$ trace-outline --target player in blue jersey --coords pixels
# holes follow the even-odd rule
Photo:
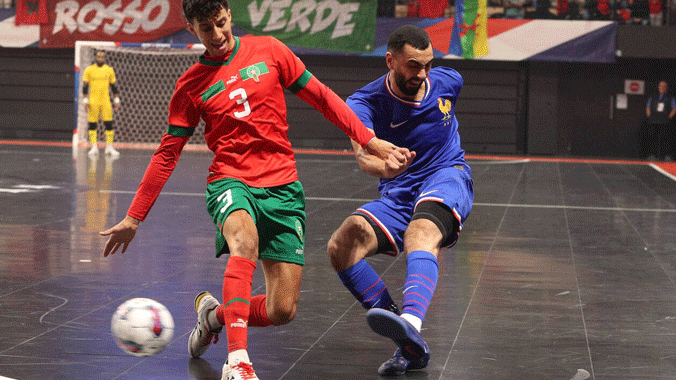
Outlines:
[[[347,218],[329,240],[327,248],[331,263],[343,283],[367,311],[367,322],[376,333],[390,338],[399,346],[394,356],[378,368],[380,375],[402,375],[408,370],[425,368],[429,360],[429,349],[419,332],[437,283],[438,273],[437,257],[441,249],[455,244],[463,223],[470,213],[473,201],[473,185],[470,168],[465,161],[454,110],[463,81],[459,73],[447,67],[431,67],[433,52],[430,39],[426,32],[418,27],[407,25],[395,30],[389,38],[386,60],[390,72],[364,87],[348,98],[347,103],[367,127],[373,129],[377,137],[409,149],[406,165],[399,167],[390,166],[383,160],[370,154],[353,142],[357,161],[362,170],[380,178],[379,189],[381,198],[364,205]],[[405,254],[408,262],[401,312],[391,297],[381,278],[364,259],[379,252],[391,255]]]

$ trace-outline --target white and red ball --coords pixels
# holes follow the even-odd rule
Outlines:
[[[154,300],[146,298],[135,298],[126,301],[118,307],[111,320],[111,330],[116,343],[124,352],[134,356],[152,356],[163,350],[171,341],[174,331],[174,322],[171,314],[165,306]]]

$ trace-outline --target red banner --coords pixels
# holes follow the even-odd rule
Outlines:
[[[39,24],[48,22],[47,0],[17,0],[16,7],[15,25],[30,24]]]
[[[182,0],[39,0],[48,2],[48,22],[40,25],[40,47],[73,47],[76,40],[127,42],[146,42],[158,40],[184,28],[185,22],[182,13]],[[37,0],[20,0],[24,1],[39,1]]]

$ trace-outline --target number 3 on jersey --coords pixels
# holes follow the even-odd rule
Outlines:
[[[235,101],[240,105],[244,105],[244,111],[238,111],[234,112],[234,116],[238,118],[242,118],[249,115],[251,111],[249,104],[247,100],[247,95],[245,89],[239,88],[230,93],[229,96],[230,99],[234,99],[236,97],[240,97]]]

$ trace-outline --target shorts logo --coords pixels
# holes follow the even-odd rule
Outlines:
[[[301,242],[305,241],[304,240],[303,233],[303,228],[301,222],[298,220],[296,220],[295,225],[295,230]]]
[[[265,74],[270,73],[265,62],[260,62],[255,64],[239,70],[239,73],[243,81],[245,81],[248,79],[254,79],[254,81],[259,82],[259,76]]]
[[[439,190],[430,190],[432,191],[428,191],[420,194],[419,197],[423,197],[430,194],[435,192]]]

